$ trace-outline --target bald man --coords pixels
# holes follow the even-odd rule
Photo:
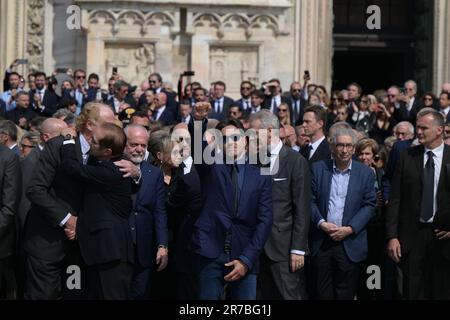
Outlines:
[[[450,93],[450,83],[444,83],[442,86],[442,92],[445,92]]]
[[[170,109],[167,105],[167,97],[166,93],[162,92],[161,92],[157,94],[156,94],[154,99],[155,109],[153,113],[153,119],[160,122],[163,126],[168,126],[173,124],[176,122],[176,118],[172,109]]]
[[[25,299],[38,300],[54,300],[63,298],[63,290],[67,290],[68,296],[81,299],[80,290],[68,290],[62,287],[62,277],[67,275],[67,267],[74,264],[81,265],[78,243],[67,238],[64,228],[75,230],[78,214],[82,209],[83,189],[78,181],[70,177],[60,169],[61,157],[61,148],[65,139],[61,136],[50,139],[53,135],[57,135],[58,131],[62,124],[52,120],[46,123],[46,129],[43,133],[44,139],[48,139],[37,163],[26,194],[31,203],[31,209],[28,215],[24,238],[24,249],[26,253],[26,286]],[[109,106],[97,103],[89,103],[84,106],[83,110],[77,120],[77,129],[79,133],[76,143],[76,151],[80,162],[86,164],[89,159],[90,146],[95,131],[104,123],[114,123],[116,119],[113,112]]]

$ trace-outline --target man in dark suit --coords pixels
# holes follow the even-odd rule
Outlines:
[[[318,161],[331,159],[331,153],[329,145],[324,132],[326,125],[326,119],[327,117],[326,110],[320,106],[311,106],[306,108],[304,114],[303,118],[305,133],[309,136],[311,141],[309,145],[300,151],[303,156],[307,159],[310,165]]]
[[[129,226],[133,239],[135,255],[135,263],[132,283],[131,284],[131,298],[139,300],[150,298],[152,280],[150,277],[155,261],[158,266],[158,271],[162,271],[167,266],[168,260],[168,241],[167,218],[165,204],[166,193],[163,174],[161,170],[151,165],[144,160],[148,144],[149,136],[147,131],[144,127],[136,125],[131,125],[125,128],[125,133],[127,137],[127,142],[125,150],[125,154],[134,164],[139,166],[141,171],[141,178],[138,192],[133,195],[133,209],[129,219]],[[155,248],[157,248],[156,259],[153,253],[155,252]],[[153,243],[156,238],[156,245]]]
[[[109,99],[107,103],[111,108],[114,114],[118,115],[124,110],[131,107],[134,108],[135,104],[133,100],[128,97],[129,85],[125,82],[120,80],[115,82],[114,87],[114,96]]]
[[[68,240],[64,232],[64,228],[75,228],[77,217],[82,208],[82,187],[78,181],[69,177],[60,167],[61,161],[61,150],[63,143],[63,137],[57,137],[47,142],[38,162],[26,193],[32,204],[32,208],[28,216],[25,227],[24,248],[26,252],[26,289],[25,298],[35,300],[47,300],[60,299],[62,295],[62,277],[68,264],[74,264],[80,261],[77,257],[79,253],[78,243]],[[104,122],[114,123],[116,120],[110,108],[102,104],[87,104],[81,113],[77,127],[79,133],[75,146],[78,162],[87,164],[89,157],[90,143],[95,129]]]
[[[122,129],[114,124],[105,123],[96,129],[93,135],[90,153],[91,159],[87,165],[80,163],[78,159],[75,144],[76,131],[72,128],[66,129],[62,132],[65,138],[62,149],[62,169],[71,177],[79,180],[84,189],[84,197],[81,211],[78,217],[75,229],[66,228],[65,233],[70,240],[78,239],[83,259],[87,266],[88,290],[89,298],[95,300],[123,300],[129,298],[134,259],[133,242],[128,222],[132,207],[133,179],[124,177],[119,168],[115,165],[114,161],[123,159],[123,153],[126,143],[126,137]]]
[[[400,263],[403,273],[403,294],[406,299],[450,299],[450,279],[447,274],[450,267],[450,208],[448,200],[450,196],[449,186],[450,160],[450,148],[443,143],[444,126],[445,122],[442,114],[431,108],[427,108],[420,111],[417,116],[417,136],[421,145],[408,148],[401,153],[394,176],[390,199],[386,215],[386,236],[388,240],[388,254],[394,262]]]
[[[211,119],[216,119],[220,121],[229,117],[229,108],[234,103],[232,99],[224,95],[226,91],[226,84],[221,81],[217,81],[214,85],[214,99],[210,101],[212,108],[211,112],[208,117]]]
[[[395,109],[394,114],[394,119],[398,122],[407,121],[415,125],[417,113],[424,107],[418,97],[416,96],[417,92],[417,86],[416,81],[410,80],[405,83],[405,92],[400,92],[398,97],[399,103],[399,107]]]
[[[156,94],[154,99],[155,103],[155,109],[153,113],[153,117],[155,121],[159,121],[163,126],[173,125],[176,121],[176,119],[173,112],[171,111],[167,105],[167,95],[163,92],[159,92],[161,93]]]
[[[46,77],[45,73],[41,72],[36,72],[35,77],[36,89],[29,92],[31,104],[35,112],[40,116],[50,117],[57,111],[59,102],[59,97],[54,92],[49,90],[46,86]]]
[[[0,284],[0,299],[7,299],[11,300],[16,298],[15,293],[15,278],[14,273],[15,267],[13,261],[13,255],[15,252],[15,218],[20,200],[21,180],[21,175],[19,157],[6,147],[0,144],[0,186],[2,186],[0,194]]]
[[[439,101],[440,109],[439,111],[442,113],[446,122],[450,121],[450,93],[446,92],[442,92],[440,95]]]
[[[240,105],[243,111],[244,115],[247,115],[251,113],[251,95],[254,90],[255,90],[255,86],[249,81],[242,81],[240,86],[240,90],[241,98],[235,102],[239,105]]]
[[[290,89],[289,102],[288,104],[290,108],[291,122],[294,125],[298,125],[303,123],[303,118],[304,110],[307,104],[307,100],[302,97],[302,92],[303,90],[300,82],[294,81],[291,85]]]
[[[229,284],[229,298],[233,300],[252,300],[256,298],[257,275],[259,271],[259,257],[269,235],[273,221],[272,212],[272,199],[271,176],[262,176],[259,168],[250,164],[246,161],[246,141],[241,123],[234,119],[228,119],[220,123],[216,128],[222,132],[225,144],[222,152],[216,155],[216,160],[220,162],[219,157],[226,157],[226,164],[216,163],[210,166],[204,165],[200,169],[199,173],[202,182],[203,204],[203,209],[194,226],[194,233],[192,243],[196,254],[197,272],[199,279],[199,299],[204,300],[220,300],[225,284]]]
[[[17,127],[12,121],[8,120],[0,122],[0,145],[7,147],[15,153],[20,156],[20,151],[17,145],[17,141],[18,131]]]
[[[0,119],[5,119],[6,117],[6,104],[1,98],[0,100]]]
[[[308,252],[308,234],[310,215],[310,171],[308,163],[299,153],[284,145],[276,132],[279,128],[279,122],[276,116],[265,110],[251,116],[250,121],[251,128],[266,145],[261,149],[270,151],[271,157],[272,190],[273,208],[273,223],[269,237],[261,257],[261,271],[258,278],[259,298],[265,300],[277,299],[294,300],[306,299],[306,291],[303,271],[304,257]]]
[[[6,114],[6,119],[10,120],[23,129],[28,129],[28,122],[38,116],[38,115],[34,110],[30,108],[29,94],[25,92],[18,92],[16,95],[16,108],[13,109]]]
[[[264,102],[264,108],[269,109],[272,113],[277,114],[278,110],[278,108],[282,102],[288,105],[289,105],[289,99],[281,95],[282,91],[281,85],[279,80],[277,79],[272,79],[265,86],[269,88],[271,95],[267,96]]]
[[[174,117],[175,117],[176,119],[178,110],[177,111],[178,106],[176,100],[176,93],[165,90],[162,86],[163,82],[162,76],[158,73],[152,73],[148,78],[149,86],[152,91],[156,94],[161,93],[161,92],[166,94],[167,98],[167,105],[168,109],[172,112]],[[147,105],[146,97],[144,92],[144,94],[142,94],[139,100],[139,106],[142,105]]]
[[[356,137],[351,129],[337,129],[331,138],[334,160],[325,160],[313,164],[312,195],[312,213],[311,218],[310,241],[313,266],[316,271],[317,295],[319,299],[353,300],[355,295],[358,281],[359,269],[358,264],[366,259],[368,251],[366,226],[375,214],[376,197],[373,171],[361,163],[352,160],[356,141]]]
[[[200,214],[202,207],[202,200],[200,179],[191,156],[191,138],[186,124],[183,123],[176,126],[172,134],[172,138],[177,144],[174,149],[179,152],[181,163],[173,172],[168,191],[168,197],[166,203],[170,224],[170,228],[173,232],[173,240],[170,245],[172,248],[170,260],[170,269],[176,276],[176,298],[182,300],[196,300],[198,297],[198,283],[195,273],[193,263],[191,239],[193,234],[194,224]]]

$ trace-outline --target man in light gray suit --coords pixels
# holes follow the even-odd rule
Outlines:
[[[258,294],[260,299],[271,299],[300,300],[306,298],[305,284],[303,271],[304,257],[308,252],[308,246],[307,242],[310,216],[310,172],[308,163],[305,158],[282,143],[277,132],[280,127],[277,117],[265,110],[264,110],[252,115],[250,119],[251,128],[257,132],[260,143],[260,147],[265,148],[270,152],[270,171],[273,183],[272,190],[274,219],[272,229],[261,257],[261,270],[258,283]]]

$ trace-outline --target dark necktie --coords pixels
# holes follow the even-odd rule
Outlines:
[[[303,149],[304,150],[302,154],[303,154],[303,155],[308,161],[310,158],[310,157],[312,149],[312,145],[310,144]]]
[[[158,120],[159,110],[155,110],[154,113],[154,120],[157,121]]]
[[[235,217],[237,215],[239,196],[239,190],[238,171],[238,166],[237,164],[233,164],[232,167],[231,177],[232,181],[233,191],[233,209]]]
[[[433,157],[434,155],[432,151],[427,151],[428,159],[424,168],[423,177],[423,189],[422,193],[421,214],[421,218],[425,223],[432,218],[434,209],[434,182],[435,168],[434,161]]]
[[[216,113],[219,114],[221,113],[221,105],[220,100],[217,100],[216,103]]]

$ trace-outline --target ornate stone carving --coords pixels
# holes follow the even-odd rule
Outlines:
[[[44,18],[45,14],[45,0],[28,0],[27,23],[27,53],[29,61],[28,70],[30,72],[38,71],[43,69],[43,53],[44,41],[43,37],[44,33],[45,22]]]
[[[172,29],[176,29],[175,26],[176,26],[174,13],[170,12],[149,12],[134,10],[124,10],[120,11],[108,10],[95,10],[91,11],[88,11],[89,17],[89,22],[91,26],[96,25],[110,25],[112,34],[117,34],[121,28],[125,28],[135,25],[140,26],[142,35],[147,33],[146,27],[150,26],[166,26]]]
[[[106,74],[109,75],[109,71],[114,67],[118,68],[121,75],[130,83],[138,83],[144,79],[150,74],[154,72],[155,62],[155,45],[152,43],[105,43],[106,63]],[[108,79],[104,78],[105,84]]]
[[[231,13],[220,14],[214,13],[203,13],[194,13],[193,18],[193,27],[204,27],[217,29],[217,34],[219,38],[223,37],[226,29],[244,29],[246,37],[250,38],[253,34],[252,30],[258,29],[263,30],[272,30],[275,36],[283,35],[287,35],[290,33],[282,29],[281,17],[269,14],[253,14]]]

